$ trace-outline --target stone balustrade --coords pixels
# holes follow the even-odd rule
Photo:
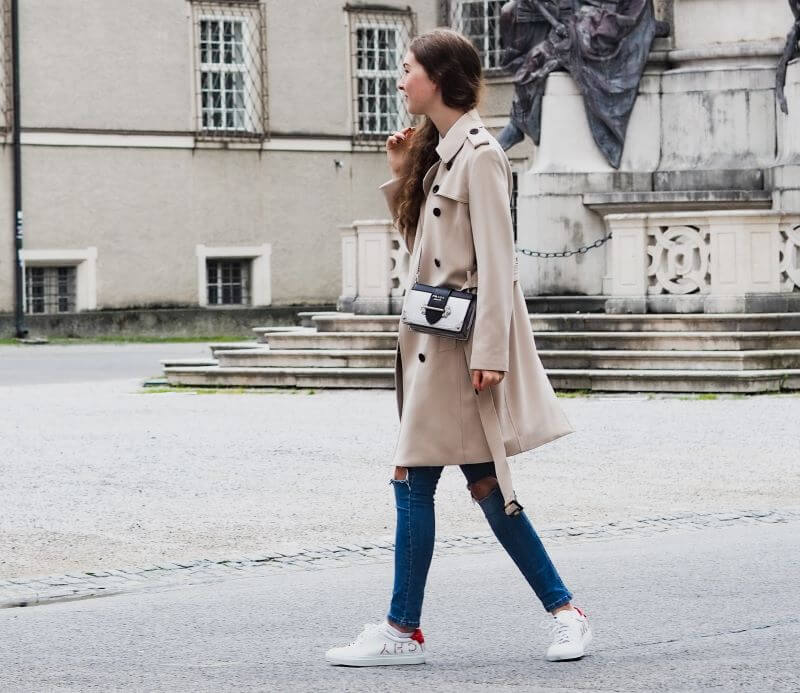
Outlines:
[[[401,238],[389,220],[357,220],[350,224],[340,226],[342,257],[342,292],[337,303],[337,310],[359,314],[400,314],[408,271],[409,257],[401,245]]]
[[[606,303],[606,313],[678,312],[733,313],[746,312],[779,312],[800,310],[800,214],[766,210],[734,210],[661,213],[609,214],[604,217],[613,237],[609,244],[611,285],[611,296]]]

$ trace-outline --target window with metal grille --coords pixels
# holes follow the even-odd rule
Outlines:
[[[75,266],[49,267],[36,267],[26,267],[25,271],[26,297],[26,313],[33,314],[45,314],[69,312],[74,312],[76,303],[76,275],[77,271]]]
[[[454,0],[451,5],[451,27],[470,38],[481,56],[483,68],[489,70],[501,68],[502,52],[500,26],[500,13],[505,0]]]
[[[208,138],[252,137],[263,138],[266,131],[266,86],[264,44],[264,12],[263,3],[242,0],[238,2],[193,2],[196,46],[198,102],[197,133]]]
[[[412,124],[412,117],[407,113],[401,92],[397,89],[397,83],[402,75],[402,61],[413,33],[414,17],[409,10],[395,11],[391,10],[365,11],[357,7],[345,6],[350,14],[353,93],[354,132],[356,139],[383,141],[388,134]]]
[[[246,259],[236,260],[220,260],[210,259],[206,261],[207,273],[208,305],[246,305],[250,303],[250,267],[251,261]]]

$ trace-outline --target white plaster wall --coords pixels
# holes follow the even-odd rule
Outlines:
[[[352,131],[352,99],[351,64],[348,13],[343,10],[344,2],[325,0],[270,0],[267,7],[268,65],[270,100],[270,129],[278,133],[316,133],[349,135]],[[388,2],[389,6],[404,8],[410,5],[416,11],[417,31],[421,33],[436,26],[437,0],[412,2]]]
[[[611,172],[615,170],[606,161],[593,140],[585,110],[583,97],[572,77],[567,72],[556,72],[549,75],[543,100],[541,142],[535,152],[532,164],[532,172]],[[629,121],[627,135],[619,170],[627,171],[650,170],[658,166],[659,158],[659,140],[661,132],[659,106],[659,74],[651,73],[644,76],[640,84],[639,92]]]
[[[774,161],[776,148],[775,131],[775,114],[776,108],[774,87],[775,73],[774,61],[772,66],[763,68],[716,67],[705,70],[698,68],[672,70],[664,73],[662,79],[663,153],[659,168],[663,170],[684,169],[737,169],[768,166]]]
[[[189,3],[182,0],[137,0],[131,3],[120,0],[81,0],[77,2],[60,2],[56,0],[28,0],[20,3],[21,77],[24,126],[42,128],[78,128],[128,130],[187,131],[192,129],[192,80]]]
[[[26,249],[97,247],[97,307],[104,308],[152,305],[197,304],[196,246],[255,246],[272,243],[272,303],[335,301],[339,293],[341,264],[338,225],[360,216],[385,217],[385,203],[376,186],[388,178],[385,162],[375,155],[247,151],[120,149],[24,146],[24,205],[26,212]],[[0,310],[12,310],[13,247],[10,242],[0,245]],[[5,186],[2,202],[11,217]],[[337,170],[333,158],[342,159],[344,166]]]
[[[302,138],[293,144],[310,152],[190,149],[147,148],[132,140],[116,140],[130,146],[23,146],[23,198],[27,249],[98,247],[97,282],[98,308],[158,304],[197,304],[195,248],[199,243],[211,246],[272,244],[272,299],[275,304],[307,301],[336,302],[341,282],[338,225],[360,218],[382,218],[388,214],[377,186],[389,177],[384,153],[319,152]],[[184,0],[81,0],[80,4],[53,0],[26,0],[21,6],[23,121],[29,137],[58,138],[61,131],[88,131],[100,134],[148,131],[168,135],[192,132],[193,85],[191,5]],[[267,0],[267,39],[270,123],[273,134],[351,136],[350,57],[344,3],[327,0]],[[0,161],[0,212],[8,221],[8,231],[0,245],[0,311],[13,310],[13,263],[10,147],[4,147]],[[415,9],[419,32],[436,27],[438,0],[390,3]],[[346,138],[336,146],[348,148]]]
[[[785,37],[792,23],[792,16],[787,0],[674,0],[674,36],[676,48],[694,48],[716,43],[747,41],[760,41]]]

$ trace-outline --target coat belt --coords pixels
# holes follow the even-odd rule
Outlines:
[[[486,387],[485,389],[478,391],[478,408],[482,426],[495,466],[498,483],[504,502],[505,511],[507,515],[517,515],[524,509],[518,502],[512,486],[510,469],[506,458],[504,441],[491,387]],[[465,343],[463,351],[468,369],[469,357]]]

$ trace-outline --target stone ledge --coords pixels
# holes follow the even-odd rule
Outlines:
[[[769,209],[772,205],[772,192],[763,190],[709,190],[695,191],[671,190],[628,192],[590,193],[582,195],[583,205],[602,214],[637,213],[667,211],[715,210],[740,209]]]

